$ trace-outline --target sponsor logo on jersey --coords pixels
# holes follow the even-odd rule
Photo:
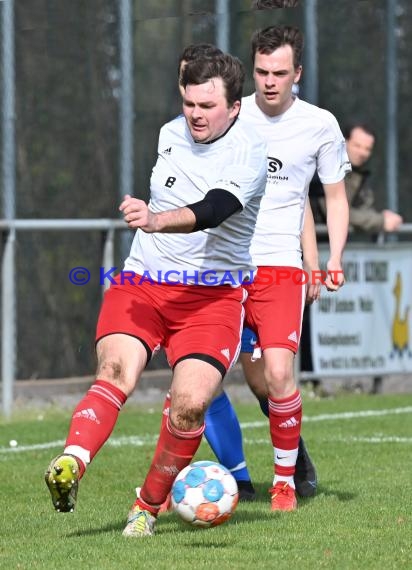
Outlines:
[[[164,149],[162,152],[162,154],[171,155],[171,153],[172,147],[171,147]]]
[[[271,173],[275,173],[279,172],[282,168],[283,167],[283,163],[278,159],[277,158],[268,156],[268,172]]]
[[[218,187],[218,185],[222,185],[222,187],[227,186],[233,186],[238,189],[240,189],[240,185],[233,181],[234,180],[224,179],[220,179],[216,181],[215,187]]]
[[[274,157],[268,156],[268,164],[267,181],[268,183],[277,184],[280,182],[284,182],[289,180],[289,177],[286,175],[279,175],[279,172],[283,169],[283,165],[282,161]]]

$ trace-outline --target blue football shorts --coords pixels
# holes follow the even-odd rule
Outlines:
[[[253,353],[254,349],[254,345],[256,344],[257,340],[257,335],[250,328],[244,327],[242,332],[241,343],[241,352],[252,353]]]

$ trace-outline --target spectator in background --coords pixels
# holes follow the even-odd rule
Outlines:
[[[343,130],[346,142],[347,153],[353,169],[345,175],[345,187],[349,205],[349,219],[352,229],[372,234],[377,234],[383,231],[388,233],[397,231],[404,219],[397,213],[390,210],[377,211],[374,204],[375,200],[374,192],[369,184],[370,172],[366,166],[372,154],[376,139],[376,135],[370,126],[361,121],[356,121],[347,125]],[[326,224],[326,206],[323,186],[316,172],[310,186],[309,195],[315,223],[320,224]],[[304,311],[301,342],[301,371],[313,371],[310,336],[310,311]],[[320,386],[320,379],[311,379],[313,386],[318,390]],[[320,241],[324,238],[321,236]]]
[[[353,170],[345,175],[345,186],[350,209],[350,224],[354,229],[370,233],[389,232],[397,231],[403,221],[400,215],[390,210],[377,211],[374,204],[375,198],[373,189],[369,185],[370,172],[366,165],[372,154],[376,138],[374,131],[365,123],[359,122],[354,122],[342,130],[346,140],[347,151]],[[310,185],[310,199],[316,223],[326,223],[326,205],[323,187],[316,173]]]

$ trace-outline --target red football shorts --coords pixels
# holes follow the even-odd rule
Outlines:
[[[305,288],[303,272],[300,268],[279,266],[259,266],[254,281],[249,285],[244,286],[248,293],[248,297],[245,304],[245,324],[257,333],[260,347],[264,350],[268,348],[287,348],[296,353],[298,348],[300,338],[305,297]]]
[[[224,374],[236,360],[239,354],[241,333],[244,316],[243,304],[246,294],[242,287],[234,288],[227,286],[209,286],[155,283],[141,279],[136,275],[133,284],[126,280],[122,285],[118,274],[115,281],[105,293],[97,324],[96,341],[107,335],[118,333],[128,334],[143,341],[150,355],[163,346],[172,369],[181,359],[193,357],[209,362],[220,370]]]

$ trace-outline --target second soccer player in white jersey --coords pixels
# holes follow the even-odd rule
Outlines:
[[[312,282],[314,277],[311,273],[300,276],[302,267],[301,237],[309,184],[316,169],[325,188],[330,255],[327,265],[329,273],[325,282],[328,289],[336,290],[343,284],[342,257],[348,230],[348,206],[343,179],[350,166],[346,151],[344,138],[334,116],[329,112],[300,100],[293,95],[293,85],[299,81],[302,72],[301,61],[303,42],[302,34],[296,27],[268,27],[255,33],[252,40],[253,71],[256,89],[254,94],[242,100],[241,121],[251,123],[267,141],[269,154],[266,191],[261,204],[251,248],[252,259],[258,267],[257,278],[248,288],[249,295],[246,304],[246,322],[257,334],[263,358],[254,363],[250,361],[250,355],[241,355],[251,389],[261,398],[268,397],[270,433],[274,451],[274,479],[271,491],[271,510],[294,510],[297,505],[293,480],[302,420],[302,403],[293,372],[293,360],[299,344],[305,291],[304,282]]]
[[[241,122],[248,123],[259,131],[268,144],[268,167],[266,191],[261,203],[251,248],[252,260],[259,268],[254,282],[248,288],[248,298],[246,302],[246,323],[257,335],[257,345],[250,347],[251,331],[247,327],[243,333],[241,360],[248,383],[269,417],[270,433],[274,451],[274,480],[270,490],[272,511],[291,511],[297,507],[294,477],[300,438],[302,415],[301,397],[294,378],[293,361],[299,345],[306,284],[313,285],[316,279],[311,261],[304,260],[305,273],[302,273],[302,245],[305,252],[305,236],[302,232],[309,184],[316,169],[325,188],[330,255],[327,267],[330,272],[324,282],[329,290],[336,290],[343,284],[342,257],[348,231],[348,206],[343,179],[350,166],[345,147],[345,141],[335,118],[331,113],[298,99],[293,93],[293,87],[301,80],[303,39],[301,32],[293,27],[274,26],[256,32],[252,39],[252,55],[255,93],[242,99]],[[214,425],[216,433],[224,433],[224,426]],[[311,489],[304,489],[299,494],[309,496]],[[263,358],[250,358],[252,351],[257,356],[262,352]],[[207,413],[213,412],[213,402]],[[307,487],[312,481],[302,481]]]

